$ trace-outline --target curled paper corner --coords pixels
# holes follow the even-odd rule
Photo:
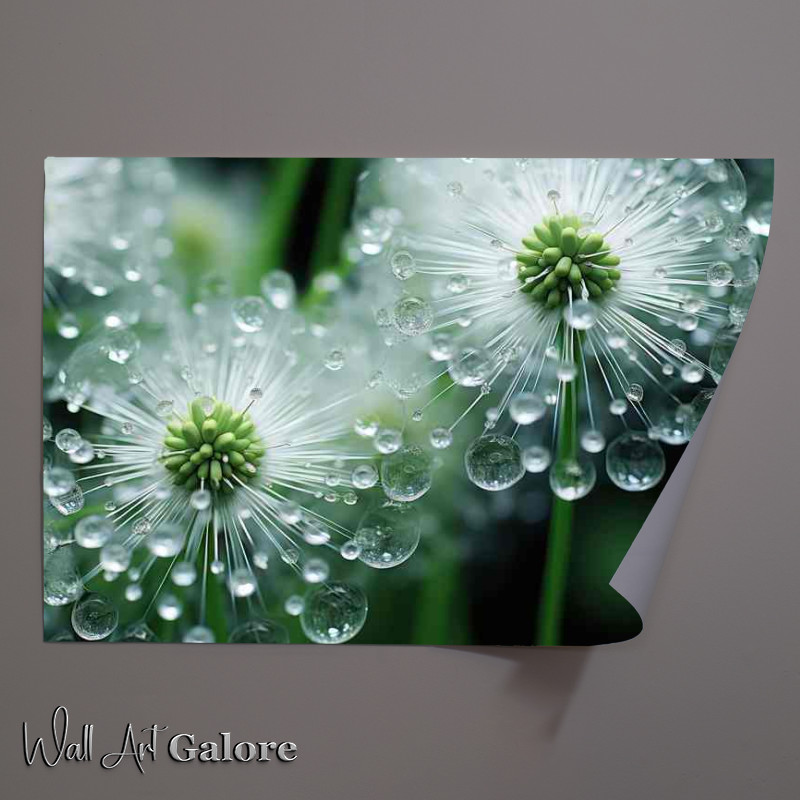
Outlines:
[[[634,608],[644,624],[646,615],[669,544],[676,526],[707,431],[708,425],[716,403],[716,396],[711,403],[681,458],[642,527],[609,583]]]

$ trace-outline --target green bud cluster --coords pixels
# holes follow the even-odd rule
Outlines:
[[[578,234],[580,223],[578,216],[570,214],[556,214],[544,218],[522,242],[525,248],[515,256],[519,266],[519,278],[524,284],[521,290],[551,309],[568,303],[570,286],[574,295],[580,292],[582,283],[586,286],[590,298],[598,299],[613,288],[621,277],[619,256],[613,254],[609,245],[600,233],[590,233],[583,237]],[[538,280],[529,280],[546,272],[546,276]]]
[[[202,399],[196,399],[189,405],[186,417],[175,417],[167,425],[167,434],[164,440],[165,451],[162,464],[172,473],[174,483],[192,490],[199,487],[201,479],[208,488],[230,493],[237,480],[246,483],[256,476],[265,449],[248,412],[237,412],[227,403],[216,402],[212,411],[207,414]]]

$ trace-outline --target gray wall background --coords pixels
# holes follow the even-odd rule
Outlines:
[[[608,3],[407,0],[380,8],[374,0],[265,2],[74,2],[57,4],[4,2],[0,46],[2,213],[0,288],[3,436],[0,607],[4,620],[0,741],[3,780],[15,797],[209,797],[271,793],[283,797],[625,798],[725,797],[729,800],[796,797],[800,724],[798,605],[798,306],[800,275],[795,216],[800,205],[798,6],[785,2],[614,0]],[[644,634],[629,643],[594,649],[319,648],[45,646],[41,640],[39,478],[42,161],[46,155],[525,155],[698,155],[776,157],[775,213],[762,282],[721,392],[648,616]],[[239,739],[280,738],[299,742],[299,758],[292,765],[178,765],[163,757],[140,776],[129,763],[109,773],[95,763],[26,768],[21,754],[21,721],[43,733],[56,704],[68,705],[74,723],[95,722],[97,754],[118,748],[125,723],[162,724],[206,738],[228,729]]]

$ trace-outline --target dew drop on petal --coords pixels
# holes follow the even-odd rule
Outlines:
[[[212,499],[211,492],[205,489],[198,489],[193,492],[190,497],[190,505],[197,510],[205,510],[210,507]]]
[[[124,545],[117,543],[110,543],[103,546],[100,555],[100,565],[105,571],[112,572],[121,573],[128,569],[131,559],[130,553]]]
[[[298,616],[302,613],[305,606],[305,602],[302,596],[298,595],[290,595],[284,603],[284,609],[287,614],[291,616]]]
[[[228,642],[233,643],[278,644],[284,644],[289,642],[288,632],[283,626],[270,620],[258,619],[243,623],[232,630],[229,635]]]
[[[125,588],[124,594],[125,598],[128,602],[136,602],[141,599],[143,592],[141,585],[137,583],[130,583]]]
[[[490,354],[482,349],[468,348],[459,351],[450,363],[448,371],[454,382],[465,387],[476,387],[482,385],[491,374],[492,362]]]
[[[391,454],[397,452],[400,448],[402,444],[402,431],[391,428],[380,428],[374,438],[374,445],[377,451],[385,455]]]
[[[323,644],[338,644],[349,640],[356,636],[363,626],[366,619],[368,606],[366,596],[358,587],[340,582],[332,582],[316,588],[309,593],[305,601],[305,607],[300,617],[303,630],[306,636],[312,641]]]
[[[416,336],[429,330],[433,323],[434,315],[432,306],[421,298],[413,296],[404,296],[395,303],[393,311],[394,326],[401,332],[409,336]]]
[[[257,585],[256,579],[252,572],[246,567],[240,567],[231,571],[228,580],[228,585],[231,592],[235,597],[240,598],[249,597],[256,591]]]
[[[296,289],[294,281],[292,277],[288,272],[281,270],[271,270],[261,281],[261,289],[263,294],[277,310],[286,310],[294,305],[296,294]]]
[[[378,470],[371,464],[362,464],[355,467],[351,474],[351,480],[354,487],[358,489],[367,489],[375,486],[378,480]]]
[[[83,518],[77,522],[74,532],[75,541],[81,547],[89,549],[95,549],[103,547],[112,537],[114,532],[114,526],[108,519],[100,515],[90,515]]]
[[[540,473],[545,471],[549,466],[551,462],[551,454],[548,448],[537,445],[533,445],[525,448],[522,452],[522,462],[525,469],[531,473]]]
[[[324,366],[331,371],[339,371],[345,364],[345,354],[341,349],[335,348],[328,352],[324,361]]]
[[[208,627],[201,625],[192,626],[183,636],[181,640],[185,643],[191,643],[210,644],[215,642],[215,637],[213,631]]]
[[[468,477],[477,486],[488,491],[498,491],[508,488],[518,482],[525,473],[520,449],[516,442],[508,436],[489,434],[473,441],[467,450],[465,456],[465,465]]]
[[[193,563],[186,561],[181,561],[174,564],[170,573],[170,578],[173,584],[182,587],[187,587],[193,585],[197,577],[197,570]]]
[[[57,323],[57,330],[59,335],[63,338],[68,340],[72,340],[78,337],[81,331],[79,322],[75,314],[67,312],[60,316]]]
[[[67,516],[79,512],[84,506],[84,496],[81,487],[75,484],[69,491],[60,494],[54,497],[50,497],[50,503],[62,515]]]
[[[358,558],[361,552],[361,548],[358,542],[354,540],[349,540],[343,543],[340,548],[340,555],[346,560],[352,561]]]
[[[641,402],[644,395],[643,387],[637,383],[631,383],[626,390],[626,397],[632,402]]]
[[[539,395],[531,392],[521,392],[513,396],[509,404],[509,413],[512,419],[517,423],[521,425],[529,425],[544,417],[547,411],[547,405]]]
[[[549,475],[550,488],[560,498],[567,501],[574,501],[587,495],[595,485],[596,479],[596,471],[594,465],[586,458],[571,459],[560,459],[552,464]]]
[[[166,621],[173,621],[179,619],[183,612],[183,604],[180,598],[170,593],[167,593],[160,597],[157,603],[156,610],[159,617]]]
[[[446,449],[452,444],[453,438],[451,430],[446,427],[437,427],[431,430],[429,437],[430,444],[436,449]]]
[[[242,297],[234,303],[231,311],[234,323],[242,332],[251,333],[259,332],[264,328],[269,312],[268,308],[265,302],[262,298],[255,296]]]
[[[328,579],[330,570],[327,562],[322,559],[316,558],[311,558],[304,563],[302,569],[302,578],[306,583],[315,584],[321,583]]]
[[[563,316],[568,325],[576,330],[587,330],[593,327],[597,323],[598,317],[598,309],[596,304],[586,300],[578,300],[564,307]]]
[[[416,550],[420,540],[421,522],[417,509],[412,506],[389,503],[377,508],[369,510],[360,521],[354,541],[359,549],[359,557],[362,562],[374,568],[381,569],[394,567],[406,561]]]
[[[432,482],[432,466],[430,457],[418,446],[413,445],[403,447],[382,460],[380,471],[381,481],[384,492],[390,499],[399,502],[411,502],[421,497],[430,489]]]
[[[666,465],[664,454],[657,442],[651,440],[646,433],[629,431],[622,434],[610,444],[606,454],[606,471],[612,482],[621,489],[632,492],[644,491],[653,487],[661,480],[665,473]]]
[[[69,454],[78,450],[82,444],[83,440],[78,431],[70,428],[66,428],[59,431],[55,438],[55,443],[59,450],[65,453]]]
[[[412,254],[404,250],[394,253],[391,259],[391,268],[394,275],[397,279],[402,281],[407,280],[415,274],[416,270],[416,263]]]
[[[97,641],[107,638],[117,628],[119,617],[118,611],[112,601],[104,595],[97,593],[90,593],[83,596],[74,606],[71,615],[71,621],[74,631],[80,638],[90,641]]]
[[[604,435],[599,430],[585,430],[581,436],[580,442],[582,449],[589,453],[599,453],[606,447],[606,441]]]
[[[173,414],[174,408],[174,402],[171,400],[160,400],[156,406],[156,415],[162,418],[168,418]]]
[[[680,375],[683,381],[690,384],[698,383],[702,381],[705,374],[704,366],[696,362],[688,362],[681,367]]]
[[[55,467],[48,470],[43,473],[43,488],[48,497],[54,498],[69,492],[76,486],[76,482],[72,473],[67,469],[59,467]]]
[[[734,276],[733,270],[727,262],[720,261],[713,264],[707,269],[707,279],[710,285],[716,287],[721,287],[730,283]]]

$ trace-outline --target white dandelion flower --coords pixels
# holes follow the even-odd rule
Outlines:
[[[76,545],[98,557],[81,579],[93,589],[91,615],[98,616],[96,581],[123,578],[127,603],[146,605],[140,625],[152,614],[164,621],[179,621],[185,640],[206,641],[210,635],[206,606],[209,584],[223,581],[229,601],[229,641],[284,641],[286,629],[268,616],[266,594],[281,585],[280,566],[309,587],[301,620],[305,634],[314,641],[334,644],[354,637],[365,621],[368,601],[358,586],[331,579],[336,559],[360,561],[376,568],[394,567],[412,556],[420,539],[419,516],[409,504],[424,492],[428,478],[417,453],[401,462],[384,459],[353,432],[354,405],[361,391],[329,364],[311,356],[303,335],[292,335],[293,315],[269,309],[263,299],[253,297],[197,308],[192,316],[174,310],[166,339],[140,343],[130,330],[121,351],[110,349],[104,338],[98,352],[71,359],[61,374],[70,402],[100,416],[100,436],[61,430],[54,435],[57,449],[68,456],[89,440],[95,453],[90,463],[79,465],[77,482],[51,468],[44,478],[51,504],[66,517],[71,508],[58,506],[67,491],[78,491],[86,508],[102,504],[99,512],[76,523]],[[337,519],[338,513],[359,502],[374,486],[379,492],[382,473],[386,498],[365,502],[362,520],[354,531]],[[104,360],[102,380],[75,383],[70,373],[93,374]],[[147,591],[149,573],[159,570],[162,579]],[[73,627],[83,639],[81,618],[73,614]]]
[[[372,257],[363,267],[397,279],[391,324],[403,337],[424,337],[439,368],[434,380],[441,396],[458,387],[473,391],[473,397],[455,419],[440,419],[431,434],[436,446],[447,447],[461,421],[483,410],[484,433],[466,449],[466,471],[473,482],[488,491],[508,488],[529,472],[549,471],[550,486],[558,497],[575,501],[589,492],[596,481],[595,455],[605,451],[606,474],[620,488],[639,492],[659,483],[666,466],[660,443],[686,443],[707,400],[707,389],[720,379],[746,315],[760,266],[754,251],[754,234],[740,216],[748,198],[744,178],[732,159],[397,159],[375,164],[362,179],[353,232],[363,254]]]

